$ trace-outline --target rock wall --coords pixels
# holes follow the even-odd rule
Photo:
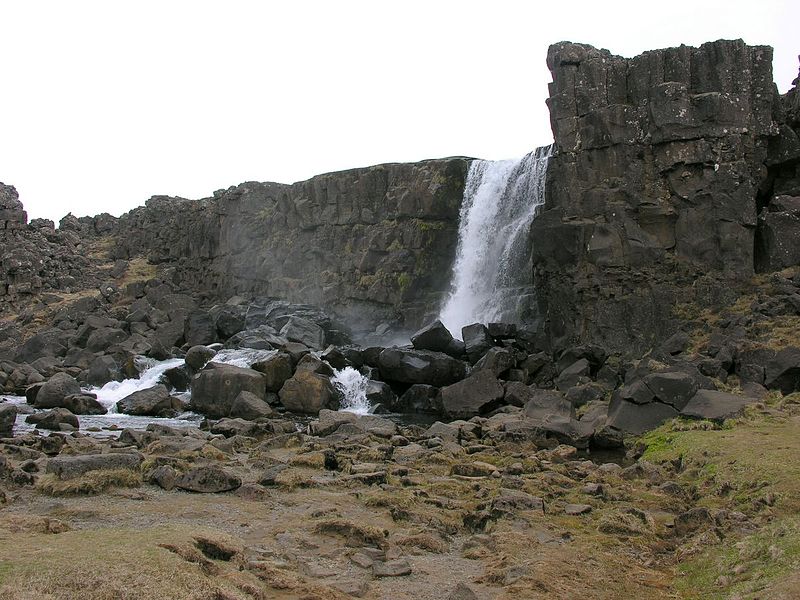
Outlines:
[[[195,201],[155,196],[142,207],[120,217],[114,256],[122,259],[145,254],[151,262],[174,264],[176,281],[184,288],[199,290],[211,298],[224,300],[235,295],[272,296],[321,306],[334,312],[357,330],[373,328],[380,322],[413,329],[437,313],[443,292],[447,289],[457,238],[458,216],[469,159],[454,158],[407,164],[388,164],[322,175],[291,185],[249,182],[215,193],[213,198]]]
[[[795,132],[781,122],[782,102],[773,83],[771,47],[749,46],[740,40],[650,51],[629,60],[586,45],[563,42],[550,47],[547,60],[553,79],[548,102],[556,150],[548,171],[545,207],[533,224],[534,271],[545,328],[555,348],[586,339],[626,353],[645,351],[675,332],[681,304],[695,300],[708,307],[729,301],[738,285],[753,275],[755,268],[778,268],[799,262],[794,255],[784,259],[778,249],[782,242],[766,233],[776,217],[760,215],[776,192],[791,191],[782,182],[795,176],[777,168],[797,159],[791,152],[778,158],[774,142]],[[770,188],[770,161],[774,164]]]

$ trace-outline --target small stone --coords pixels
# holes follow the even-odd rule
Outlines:
[[[572,516],[582,515],[591,512],[592,508],[590,505],[584,504],[567,504],[564,509],[565,514]]]
[[[410,565],[406,559],[397,559],[384,562],[375,562],[373,565],[373,575],[376,577],[395,577],[409,575],[411,574],[412,570]]]
[[[354,554],[350,557],[351,561],[361,568],[366,569],[373,567],[373,559],[361,552],[359,552]]]
[[[464,583],[458,583],[456,586],[447,598],[447,600],[478,600],[478,598],[474,591]]]

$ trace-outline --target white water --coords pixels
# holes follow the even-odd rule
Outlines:
[[[515,315],[509,313],[509,288],[530,283],[532,276],[529,263],[528,231],[538,208],[544,201],[544,185],[547,165],[552,147],[543,147],[518,160],[490,161],[475,160],[470,166],[460,213],[459,236],[450,293],[440,314],[441,321],[457,338],[463,326],[478,322],[483,323],[505,319],[515,321]]]
[[[278,350],[263,350],[248,348],[243,348],[239,349],[224,349],[219,351],[212,359],[213,362],[227,364],[243,368],[248,368],[255,363],[262,361],[278,353]]]
[[[343,398],[340,404],[340,410],[357,414],[364,415],[368,414],[371,407],[366,395],[368,384],[368,379],[356,370],[351,367],[346,367],[341,370],[335,370],[331,382],[341,393]]]
[[[164,372],[171,368],[180,366],[184,364],[183,359],[171,359],[163,361],[157,361],[143,357],[137,357],[137,367],[143,368],[139,378],[122,380],[122,382],[112,381],[99,388],[91,388],[91,392],[97,394],[97,400],[112,413],[116,413],[116,403],[123,398],[135,392],[156,386]]]

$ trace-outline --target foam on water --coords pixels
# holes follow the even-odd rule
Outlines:
[[[342,395],[342,399],[340,403],[340,410],[362,415],[368,414],[371,408],[366,394],[369,380],[355,369],[351,367],[346,367],[340,370],[335,370],[331,382]]]
[[[180,366],[184,364],[184,360],[179,358],[158,361],[140,356],[135,359],[137,367],[141,369],[139,378],[126,379],[120,382],[112,381],[99,388],[88,388],[90,392],[96,394],[98,401],[112,413],[116,413],[116,403],[123,398],[131,394],[157,385],[164,372],[171,368]]]

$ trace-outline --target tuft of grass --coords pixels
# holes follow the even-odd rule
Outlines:
[[[142,480],[140,474],[126,469],[117,469],[115,470],[104,470],[92,471],[74,479],[62,480],[53,475],[47,475],[43,477],[37,486],[40,492],[52,496],[97,495],[112,487],[125,487],[129,488],[141,486]]]

